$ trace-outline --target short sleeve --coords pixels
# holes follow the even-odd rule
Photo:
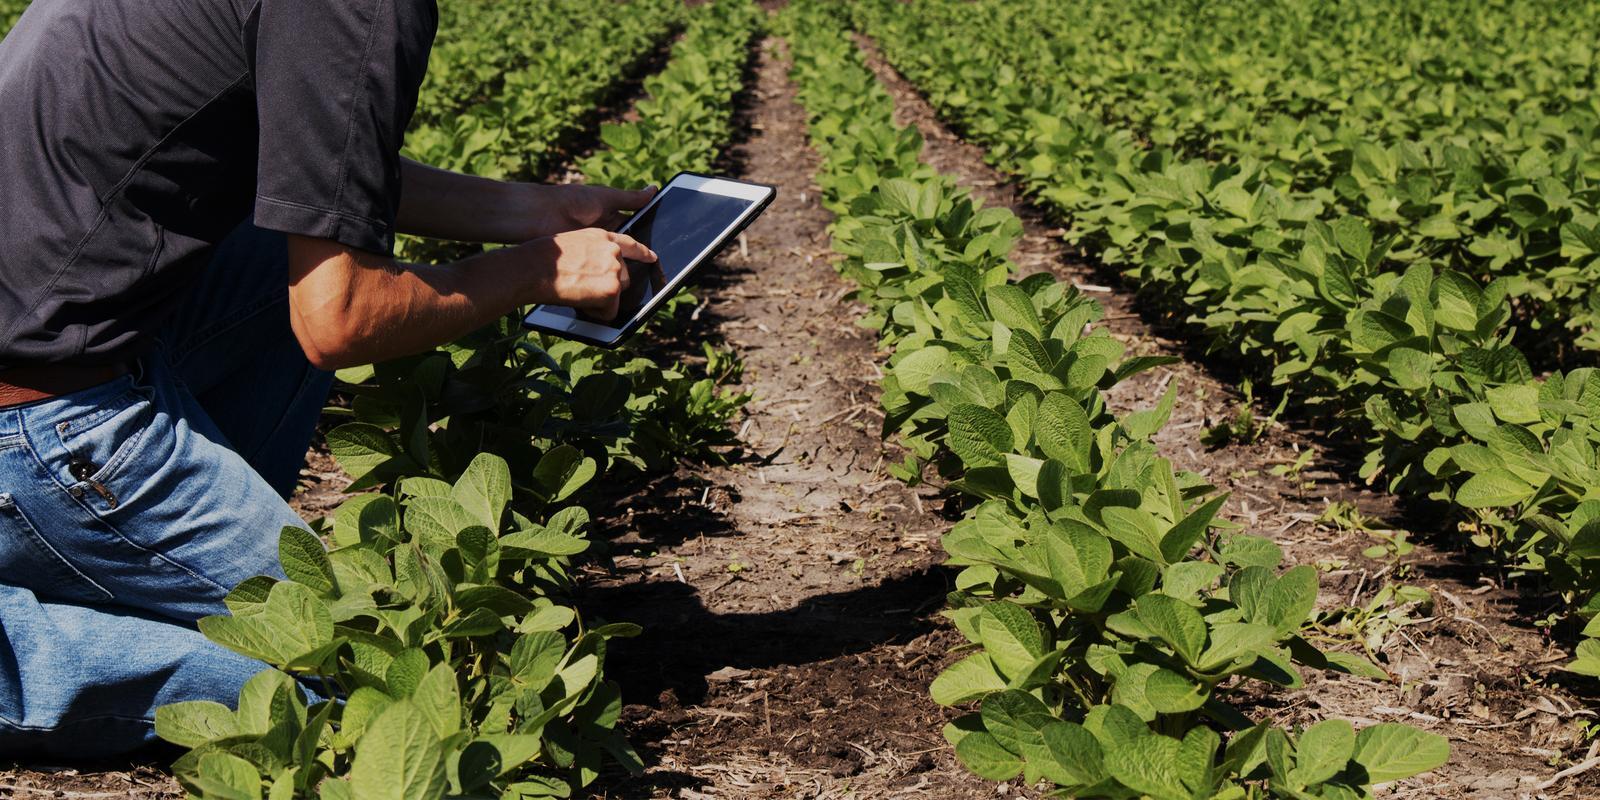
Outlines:
[[[401,187],[401,146],[416,105],[437,27],[435,0],[261,0],[257,19],[254,72],[259,134],[258,167],[254,221],[257,227],[336,241],[359,250],[392,253]]]

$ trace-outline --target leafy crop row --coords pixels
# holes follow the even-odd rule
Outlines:
[[[15,24],[32,0],[0,0],[0,38],[4,37]]]
[[[1270,540],[1238,532],[1215,517],[1225,497],[1157,455],[1149,440],[1171,414],[1171,392],[1155,408],[1118,419],[1106,409],[1103,390],[1168,358],[1124,358],[1121,345],[1093,325],[1100,306],[1046,273],[1014,281],[1007,256],[1022,230],[1006,209],[986,209],[919,160],[921,141],[915,131],[893,125],[891,100],[864,65],[833,5],[801,0],[782,14],[813,144],[824,157],[822,184],[843,274],[857,284],[856,297],[873,309],[865,321],[893,351],[882,387],[887,427],[913,454],[896,472],[913,483],[930,471],[972,503],[943,542],[952,564],[962,566],[947,614],[970,643],[969,654],[941,673],[931,688],[935,701],[949,705],[978,701],[980,709],[949,724],[944,732],[967,767],[991,779],[1049,780],[1074,797],[1363,797],[1371,784],[1406,777],[1441,764],[1449,752],[1444,738],[1395,724],[1356,730],[1336,719],[1296,732],[1251,720],[1234,699],[1250,686],[1301,686],[1301,668],[1340,670],[1382,678],[1384,673],[1357,656],[1321,650],[1301,635],[1317,597],[1316,571],[1305,566],[1279,572],[1282,554]]]
[[[738,365],[709,350],[708,377],[694,381],[681,369],[525,334],[512,319],[432,353],[345,373],[352,386],[351,421],[330,433],[330,449],[360,487],[380,488],[347,501],[316,533],[284,530],[279,549],[288,580],[251,579],[227,598],[231,614],[201,620],[208,638],[273,666],[246,685],[235,710],[214,702],[182,702],[158,710],[157,732],[189,750],[173,768],[192,796],[244,800],[291,798],[567,797],[596,777],[607,759],[636,771],[639,759],[616,729],[622,690],[603,674],[608,640],[638,632],[631,624],[594,625],[562,600],[572,585],[571,560],[589,550],[588,514],[573,502],[602,473],[612,480],[674,458],[714,456],[709,447],[728,441],[728,421],[747,398],[717,387]],[[689,31],[672,57],[714,67],[715,98],[680,84],[707,76],[672,65],[651,90],[726,110],[744,62],[728,56],[730,47],[743,53],[756,25],[756,14],[744,0],[719,0],[690,11]],[[680,166],[674,153],[627,153],[595,161],[633,164],[632,182],[657,181]],[[714,153],[718,140],[683,136],[664,123],[659,130],[695,153]],[[699,136],[727,135],[702,127]]]
[[[1531,282],[1568,280],[1586,304],[1595,296],[1591,274],[1600,260],[1600,174],[1591,97],[1562,87],[1593,84],[1594,54],[1570,40],[1548,53],[1521,38],[1522,61],[1577,59],[1577,77],[1522,71],[1544,79],[1536,86],[1502,86],[1458,113],[1425,103],[1410,106],[1411,128],[1383,122],[1344,125],[1360,113],[1318,112],[1273,157],[1270,131],[1234,132],[1205,112],[1210,100],[1167,98],[1175,107],[1150,134],[1110,126],[1085,108],[1127,91],[1122,68],[1075,60],[1076,71],[1044,72],[1013,29],[993,24],[1015,10],[1009,3],[918,0],[913,4],[868,3],[855,6],[890,58],[933,102],[1072,225],[1070,235],[1184,314],[1211,347],[1243,356],[1306,405],[1367,442],[1363,476],[1399,492],[1445,501],[1458,511],[1464,532],[1520,569],[1541,574],[1586,626],[1584,636],[1600,637],[1600,453],[1600,373],[1585,367],[1537,378],[1522,347],[1537,342],[1513,317]],[[1513,3],[1488,11],[1443,4],[1488,30],[1529,25],[1552,4]],[[1115,36],[1156,39],[1162,14],[1101,10],[1134,29]],[[1059,29],[1043,49],[1068,60],[1102,29],[1089,24],[1082,34]],[[1580,641],[1572,671],[1600,676],[1600,638]],[[1427,59],[1416,67],[1434,85],[1471,87],[1474,81],[1430,73]],[[1371,5],[1359,30],[1392,23],[1393,10]],[[1492,102],[1534,88],[1544,91],[1507,113]],[[1437,17],[1421,3],[1407,3],[1399,19]],[[1288,127],[1296,117],[1291,108],[1257,121]],[[1203,58],[1246,62],[1251,55],[1224,50]],[[1338,147],[1315,145],[1325,127]],[[1303,85],[1331,105],[1339,96]],[[1198,140],[1216,152],[1191,157]],[[1593,16],[1570,23],[1592,30]],[[1408,135],[1437,126],[1439,136]]]
[[[545,174],[553,145],[582,126],[602,98],[682,22],[683,4],[669,0],[631,0],[625,3],[573,0],[533,3],[502,3],[489,0],[462,0],[441,4],[440,32],[431,57],[427,81],[406,144],[406,155],[434,166],[500,179],[535,179]]]
[[[743,85],[750,56],[750,39],[762,20],[760,10],[744,2],[722,2],[715,13],[698,15],[689,27],[666,69],[643,82],[649,98],[637,104],[635,122],[602,125],[601,138],[609,147],[580,162],[579,168],[590,182],[635,189],[682,171],[709,172],[719,152],[717,145],[732,138],[733,98]]]
[[[1007,52],[1020,79],[1066,85],[1075,112],[1110,120],[1167,151],[1260,169],[1276,187],[1293,190],[1294,201],[1325,205],[1327,214],[1352,214],[1372,219],[1397,237],[1390,257],[1398,262],[1425,260],[1463,270],[1484,281],[1503,276],[1525,324],[1560,337],[1564,327],[1587,349],[1600,345],[1595,300],[1596,258],[1574,258],[1568,243],[1577,241],[1581,255],[1596,255],[1581,242],[1594,229],[1600,204],[1593,191],[1600,164],[1593,145],[1600,134],[1600,103],[1594,96],[1598,4],[1518,0],[1483,14],[1465,2],[1415,2],[1393,5],[1326,3],[1195,3],[1184,14],[1158,3],[1059,3],[1027,0],[1017,3],[990,3],[978,14],[990,25],[1027,25],[1048,32],[1049,46]],[[961,9],[962,24],[975,24],[974,9]]]

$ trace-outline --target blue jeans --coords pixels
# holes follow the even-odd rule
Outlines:
[[[245,225],[219,247],[204,275],[128,376],[83,391],[0,412],[0,756],[93,757],[127,752],[152,741],[155,707],[181,700],[208,699],[232,705],[243,682],[266,666],[211,644],[194,626],[201,616],[224,613],[223,598],[236,583],[259,574],[282,575],[276,551],[280,528],[304,525],[287,504],[332,378],[308,364],[289,327],[285,238]]]

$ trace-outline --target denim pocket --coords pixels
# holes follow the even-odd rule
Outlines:
[[[51,469],[66,486],[72,487],[75,496],[89,497],[84,493],[89,487],[107,507],[116,508],[117,478],[137,456],[141,442],[150,430],[155,414],[149,390],[130,382],[127,390],[100,404],[93,410],[80,416],[56,422],[54,428],[66,457],[65,463],[51,464]]]
[[[112,594],[81,572],[41,535],[10,494],[0,493],[0,573],[7,584],[30,590],[38,597],[78,603],[101,603],[112,599]],[[60,491],[50,486],[49,491]]]

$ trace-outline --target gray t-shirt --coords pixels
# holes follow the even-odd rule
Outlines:
[[[368,251],[391,252],[400,192],[400,146],[415,107],[438,22],[435,0],[35,0],[0,46],[0,368],[49,362],[108,363],[135,356],[192,282],[216,243],[248,217],[261,228],[334,240]]]

